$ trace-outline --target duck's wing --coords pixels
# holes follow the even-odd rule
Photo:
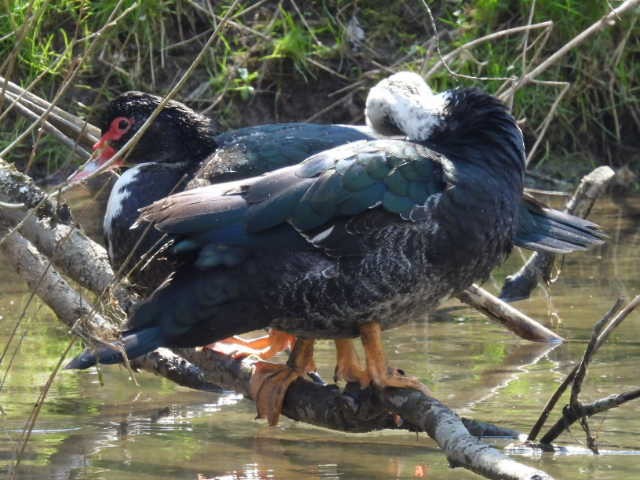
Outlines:
[[[344,144],[361,140],[371,140],[377,138],[375,132],[366,126],[328,125],[302,123],[290,123],[286,124],[273,124],[248,127],[223,133],[214,138],[219,147],[202,165],[193,182],[193,186],[215,183],[256,176],[280,168],[296,164],[315,154]]]
[[[219,265],[212,251],[225,252],[241,249],[236,260],[241,260],[242,249],[269,248],[291,249],[314,248],[330,250],[333,255],[352,254],[362,248],[361,234],[394,222],[408,222],[424,217],[425,211],[445,188],[447,183],[443,157],[425,147],[405,141],[379,140],[352,143],[314,155],[301,164],[281,169],[259,177],[191,190],[165,198],[142,210],[141,220],[153,223],[157,229],[176,238],[177,251],[197,250],[209,252],[210,263],[204,262],[202,266]],[[378,212],[368,220],[360,219],[374,210]]]

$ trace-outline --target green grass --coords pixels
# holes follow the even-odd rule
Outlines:
[[[188,98],[194,108],[205,109],[218,99],[212,113],[224,128],[259,122],[302,120],[330,104],[337,103],[320,121],[355,121],[353,105],[362,105],[367,89],[390,70],[410,69],[424,72],[437,61],[428,19],[421,2],[318,0],[296,4],[303,10],[304,21],[290,2],[269,1],[254,8],[255,2],[243,1],[232,17],[234,24],[225,29],[178,98]],[[572,82],[571,89],[562,102],[534,162],[546,168],[579,157],[585,170],[598,163],[621,164],[634,156],[619,156],[619,147],[640,149],[637,133],[640,128],[640,63],[636,61],[640,48],[640,27],[631,13],[615,26],[597,34],[546,72],[542,79]],[[60,106],[94,119],[93,109],[128,88],[165,93],[191,62],[232,1],[215,2],[215,21],[203,3],[161,0],[124,0],[118,12],[135,4],[137,8],[102,35],[93,56],[87,62]],[[43,74],[43,78],[32,90],[38,95],[51,99],[74,63],[93,39],[90,35],[103,26],[119,2],[93,2],[86,0],[12,0],[0,14],[0,57],[10,59],[18,34],[10,34],[27,23],[28,27],[13,62],[5,61],[3,74],[24,86]],[[443,54],[480,36],[506,28],[526,24],[532,1],[429,1],[443,36],[440,43]],[[609,7],[604,0],[537,0],[533,22],[553,20],[554,28],[541,55],[546,57],[604,14]],[[466,75],[494,77],[522,75],[522,35],[517,35],[482,44],[449,62],[452,70]],[[530,85],[516,93],[514,108],[517,117],[525,119],[524,128],[530,145],[559,91],[557,87]],[[34,165],[47,175],[68,161],[68,152],[51,141],[40,141]],[[492,92],[503,82],[458,79],[442,69],[429,80],[435,90],[479,83]],[[13,115],[3,121],[0,148],[7,145],[26,124]],[[352,49],[346,28],[354,13],[366,34],[364,45]],[[35,133],[10,155],[10,159],[24,164],[37,137]],[[365,78],[365,82],[352,91],[353,98],[333,93]]]

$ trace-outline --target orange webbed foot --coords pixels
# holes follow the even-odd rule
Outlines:
[[[258,362],[254,366],[254,370],[250,385],[250,394],[256,403],[258,418],[266,418],[271,426],[277,424],[288,388],[295,380],[316,369],[313,360],[313,340],[297,339],[292,353],[286,365]]]
[[[250,393],[256,404],[257,412],[257,418],[266,418],[271,426],[276,425],[283,407],[284,398],[289,387],[301,374],[288,366],[280,364],[274,364],[266,362],[257,362],[254,366],[254,371],[251,380],[250,389]]]
[[[296,337],[285,332],[277,330],[271,329],[268,334],[251,340],[247,340],[239,336],[233,336],[206,346],[205,348],[230,356],[235,359],[242,359],[252,355],[264,360],[271,358],[282,351],[287,350],[292,350]]]

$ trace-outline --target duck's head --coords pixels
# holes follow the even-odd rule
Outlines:
[[[162,163],[184,163],[199,162],[216,148],[212,120],[199,114],[180,102],[169,100],[133,148],[105,170],[147,162]],[[109,103],[102,117],[100,125],[102,136],[93,147],[94,153],[91,160],[70,176],[69,180],[76,181],[81,180],[100,168],[112,158],[137,132],[161,102],[161,97],[137,91],[129,91],[119,96]]]
[[[370,90],[366,101],[365,116],[368,125],[379,133],[387,136],[400,135],[405,135],[412,140],[427,140],[434,129],[444,121],[445,109],[448,97],[448,92],[435,94],[420,75],[412,72],[404,71],[395,74],[381,81]]]
[[[369,126],[383,135],[402,135],[413,141],[427,143],[430,147],[442,152],[456,150],[460,153],[459,157],[469,159],[473,157],[487,161],[494,157],[493,163],[500,165],[502,161],[496,158],[509,159],[511,164],[518,170],[524,170],[524,144],[522,134],[515,120],[506,107],[499,99],[478,88],[461,88],[435,93],[418,74],[410,72],[399,72],[381,81],[371,89],[367,98],[365,114]],[[479,154],[469,155],[470,149],[475,150]],[[502,152],[504,156],[494,155],[498,150]]]

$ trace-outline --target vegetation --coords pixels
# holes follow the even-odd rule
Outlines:
[[[492,91],[499,91],[506,78],[518,77],[609,11],[611,3],[603,0],[429,1],[436,23],[438,43],[423,1],[397,2],[338,0],[299,2],[293,0],[271,1],[208,2],[153,0],[92,2],[85,0],[14,0],[6,4],[0,18],[0,74],[43,97],[51,100],[79,61],[82,65],[58,105],[97,122],[93,110],[124,90],[136,89],[165,94],[191,63],[219,21],[231,7],[230,21],[177,97],[217,118],[222,129],[272,121],[311,120],[326,122],[362,122],[363,101],[369,86],[393,70],[410,69],[426,75],[436,90],[459,85],[480,84]],[[543,74],[543,79],[571,83],[533,159],[533,166],[555,176],[572,178],[597,164],[638,164],[640,117],[640,64],[635,60],[640,52],[640,29],[636,15],[631,13],[569,53]],[[531,84],[517,91],[513,104],[531,147],[562,86]],[[68,149],[36,131],[8,154],[9,159],[25,165],[32,163],[40,175],[52,174],[68,161]],[[439,61],[437,46],[443,55],[475,39],[499,30],[551,20],[554,28],[530,30],[484,42],[453,56],[448,62],[450,71],[469,76],[502,80],[485,80],[457,77],[443,67],[433,73],[429,69]],[[29,123],[14,112],[1,118],[0,148],[6,147]],[[523,59],[524,38],[529,49]],[[99,37],[93,34],[108,25]]]

